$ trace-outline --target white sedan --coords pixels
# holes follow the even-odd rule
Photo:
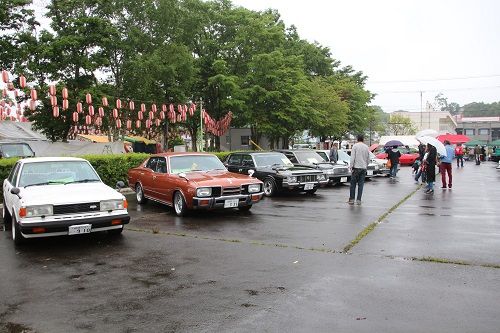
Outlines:
[[[14,166],[8,178],[3,181],[3,218],[6,229],[12,228],[12,237],[15,244],[22,243],[27,238],[82,234],[103,231],[107,231],[112,234],[120,234],[130,219],[127,209],[127,202],[124,196],[120,193],[103,183],[97,173],[88,161],[80,158],[60,157],[52,158],[31,158],[19,160]]]

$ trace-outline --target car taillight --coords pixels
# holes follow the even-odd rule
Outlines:
[[[21,217],[25,217],[27,215],[27,211],[26,207],[21,207],[19,210],[19,216]]]

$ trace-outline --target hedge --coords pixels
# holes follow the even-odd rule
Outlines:
[[[117,182],[121,180],[127,183],[127,174],[129,169],[136,167],[146,159],[150,155],[145,153],[127,153],[129,154],[106,155],[85,155],[80,157],[88,160],[95,169],[105,184],[106,184],[114,188]],[[0,178],[2,181],[7,178],[12,168],[18,159],[19,158],[11,158],[7,159],[0,159]],[[214,153],[222,162],[230,152],[219,152]],[[3,185],[0,189],[0,198],[3,202]]]

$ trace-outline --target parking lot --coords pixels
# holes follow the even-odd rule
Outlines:
[[[314,195],[294,194],[265,199],[247,212],[232,210],[194,213],[187,217],[176,217],[171,208],[151,202],[138,206],[133,195],[128,196],[131,221],[121,237],[109,237],[104,234],[35,240],[15,249],[9,232],[0,232],[0,332],[306,332],[497,332],[500,324],[500,217],[500,173],[492,162],[476,166],[470,161],[464,169],[454,169],[454,190],[440,190],[440,180],[433,196],[425,195],[413,181],[410,167],[403,167],[396,182],[379,176],[366,183],[362,206],[347,206],[348,185],[322,189]]]

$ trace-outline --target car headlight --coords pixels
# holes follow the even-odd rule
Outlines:
[[[101,201],[100,204],[100,210],[102,211],[121,210],[126,208],[126,201],[124,200],[107,200],[105,201]]]
[[[20,211],[20,216],[23,217],[35,217],[53,215],[53,206],[51,205],[41,205],[37,206],[29,206],[25,208],[25,212],[24,213],[22,207]]]
[[[323,181],[326,180],[326,176],[323,174],[321,174],[317,176],[317,180],[319,181]]]
[[[290,183],[296,183],[297,181],[297,177],[295,176],[288,176],[287,178],[287,182]]]
[[[196,196],[199,197],[206,197],[211,196],[212,192],[212,188],[208,187],[204,187],[200,188],[197,188],[196,192]]]
[[[334,170],[332,167],[331,169],[327,169],[325,170],[325,174],[332,175],[330,174],[334,174]]]
[[[248,186],[248,192],[251,193],[255,193],[260,191],[260,184],[252,184]]]

